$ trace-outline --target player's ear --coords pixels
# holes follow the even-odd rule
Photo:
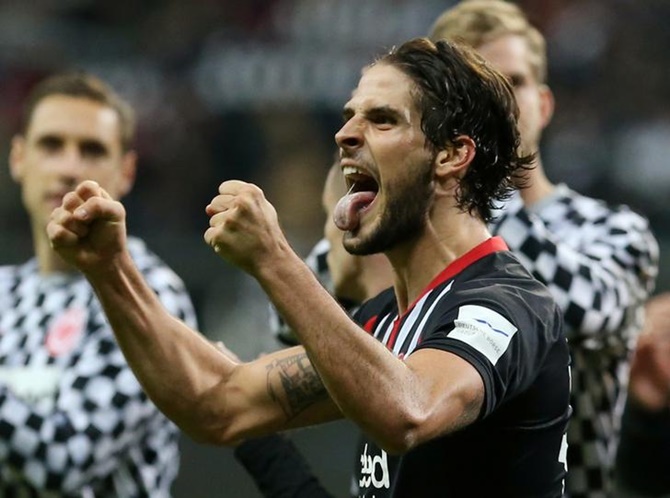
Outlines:
[[[21,135],[15,135],[12,140],[9,156],[9,167],[11,176],[14,181],[18,183],[21,183],[24,173],[25,138]]]
[[[473,140],[464,134],[453,139],[451,143],[437,153],[435,159],[435,169],[437,177],[456,176],[462,176],[473,159],[475,155],[475,145]]]
[[[131,150],[124,153],[121,163],[121,169],[119,183],[119,197],[125,196],[132,188],[135,182],[137,165],[137,152]]]
[[[542,121],[542,128],[545,128],[550,122],[553,116],[555,107],[555,101],[553,93],[550,88],[546,85],[540,85],[540,110]]]

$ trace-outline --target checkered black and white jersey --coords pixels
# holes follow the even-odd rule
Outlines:
[[[518,196],[509,201],[492,227],[492,232],[503,237],[510,248],[535,277],[547,285],[563,312],[572,358],[572,404],[574,412],[568,433],[568,469],[567,488],[572,498],[598,498],[611,496],[611,474],[617,441],[619,421],[627,382],[627,358],[643,319],[643,304],[652,292],[658,269],[658,245],[645,219],[624,206],[609,206],[602,202],[579,194],[560,184],[554,195],[529,209],[524,207]]]
[[[168,497],[179,466],[178,431],[147,398],[125,361],[99,304],[86,280],[79,274],[39,275],[36,259],[21,265],[0,267],[0,497]],[[136,264],[169,312],[195,327],[196,323],[192,304],[180,278],[137,239],[131,238],[128,244]]]

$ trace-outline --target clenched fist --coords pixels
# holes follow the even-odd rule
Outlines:
[[[234,180],[221,183],[218,194],[205,209],[210,218],[210,226],[204,236],[206,242],[224,259],[253,275],[257,274],[264,264],[272,264],[273,259],[287,249],[289,245],[279,225],[276,210],[265,198],[261,189],[255,185]]]
[[[126,250],[125,210],[122,204],[114,199],[94,181],[84,181],[64,197],[62,205],[54,210],[47,226],[47,233],[53,248],[64,260],[85,273],[93,273],[97,270],[101,270]]]

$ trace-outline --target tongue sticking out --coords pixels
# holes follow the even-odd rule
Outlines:
[[[347,231],[352,231],[358,228],[360,221],[360,211],[372,203],[377,193],[373,191],[363,191],[354,193],[348,194],[341,198],[334,209],[333,218],[335,224],[340,230]]]

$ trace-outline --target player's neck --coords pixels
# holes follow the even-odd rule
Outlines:
[[[520,195],[525,206],[531,206],[537,203],[553,193],[556,187],[553,183],[550,182],[546,175],[540,158],[538,158],[534,166],[533,170],[530,171],[528,178],[527,185],[523,188],[519,190]]]
[[[46,236],[45,230],[41,230],[40,232],[33,232],[34,248],[38,264],[40,274],[45,275],[56,273],[67,273],[75,271],[58,256],[52,248]]]
[[[404,312],[425,290],[435,277],[445,269],[448,265],[491,237],[484,221],[454,207],[448,215],[443,215],[429,221],[422,235],[414,241],[396,249],[387,254],[393,266],[395,278],[394,286],[400,313]],[[438,209],[432,209],[433,213],[441,211]]]
[[[393,285],[393,270],[390,263],[385,255],[381,254],[377,254],[366,257],[368,258],[363,269],[363,281],[364,301],[377,295],[384,290],[387,289]]]

